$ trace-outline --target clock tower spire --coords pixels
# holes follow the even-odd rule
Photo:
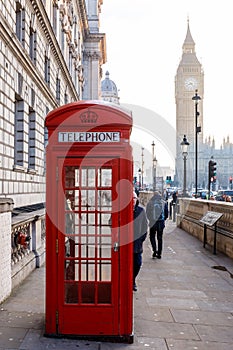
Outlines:
[[[187,23],[187,32],[185,40],[183,44],[182,50],[183,48],[183,54],[188,53],[194,53],[195,55],[195,43],[193,39],[190,31],[189,20],[188,18]]]
[[[182,48],[182,55],[175,78],[175,91],[176,113],[176,178],[178,183],[182,184],[183,178],[182,174],[183,172],[183,161],[180,144],[185,134],[189,143],[190,143],[187,162],[190,162],[186,169],[191,173],[187,173],[187,177],[190,181],[189,185],[194,182],[194,170],[195,148],[195,105],[192,98],[195,94],[195,91],[198,90],[198,94],[201,98],[198,105],[199,116],[197,125],[201,127],[201,131],[198,135],[198,143],[203,144],[203,110],[204,88],[204,75],[201,63],[199,61],[196,55],[195,47],[195,43],[191,34],[190,27],[188,18],[187,25],[187,33]]]

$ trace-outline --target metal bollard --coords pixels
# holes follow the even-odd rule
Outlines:
[[[177,207],[176,202],[173,206],[173,222],[177,221],[176,220],[176,215]]]
[[[172,219],[173,203],[172,200],[169,204],[169,219]]]

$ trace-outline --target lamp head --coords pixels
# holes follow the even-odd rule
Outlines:
[[[184,135],[183,139],[180,145],[181,145],[182,153],[184,156],[187,156],[188,152],[188,148],[190,144],[189,143],[186,137],[186,135]]]

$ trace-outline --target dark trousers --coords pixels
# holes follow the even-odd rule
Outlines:
[[[133,264],[133,284],[135,284],[135,281],[138,274],[140,270],[142,263],[142,253],[134,253],[133,255],[134,259]]]
[[[152,248],[154,253],[157,252],[158,255],[161,255],[162,251],[163,243],[163,230],[162,225],[156,225],[156,224],[150,228],[150,240]],[[158,250],[157,247],[157,243],[158,245]],[[157,242],[156,244],[156,240],[157,238]]]

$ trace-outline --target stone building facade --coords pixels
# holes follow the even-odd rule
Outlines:
[[[101,7],[103,0],[5,0],[0,2],[0,175],[0,198],[3,202],[9,199],[13,201],[13,210],[10,231],[13,236],[3,235],[4,239],[12,241],[12,272],[16,267],[18,262],[33,252],[35,261],[38,266],[38,257],[42,263],[44,249],[38,246],[40,239],[31,236],[39,234],[43,238],[44,232],[45,175],[46,171],[45,152],[47,141],[47,134],[44,124],[45,117],[52,109],[70,102],[85,99],[99,99],[101,94],[102,65],[106,60],[106,53],[105,34],[99,31],[99,20]],[[24,234],[28,239],[27,245],[19,244],[19,234]],[[0,219],[1,231],[5,229],[5,217],[10,215],[1,214]],[[4,244],[0,245],[0,257],[4,248]],[[10,291],[6,290],[5,295]]]
[[[44,161],[44,150],[46,143],[46,132],[44,128],[44,119],[49,111],[63,104],[82,99],[99,99],[100,95],[101,66],[105,61],[105,35],[99,33],[98,12],[102,1],[45,1],[9,0],[6,7],[2,1],[0,10],[1,22],[0,40],[1,50],[1,76],[0,127],[1,139],[0,165],[1,163],[0,185],[1,195],[12,197],[16,207],[28,205],[44,201],[45,166]]]
[[[186,169],[187,169],[187,189],[191,190],[195,185],[195,144],[196,132],[195,128],[196,124],[196,110],[194,97],[196,92],[200,98],[198,101],[197,110],[198,114],[197,119],[197,127],[200,127],[200,132],[197,133],[197,157],[198,159],[197,186],[203,188],[208,188],[208,162],[213,157],[217,164],[217,180],[213,189],[224,188],[229,187],[229,179],[233,174],[233,144],[227,136],[224,140],[219,150],[215,146],[215,141],[209,137],[204,139],[204,131],[203,124],[204,116],[203,112],[204,98],[204,75],[203,68],[196,55],[195,44],[191,34],[190,27],[188,22],[186,35],[182,49],[182,57],[177,69],[175,80],[176,121],[176,165],[175,184],[182,188],[183,183],[184,162],[180,145],[185,134],[190,145],[189,145]]]

